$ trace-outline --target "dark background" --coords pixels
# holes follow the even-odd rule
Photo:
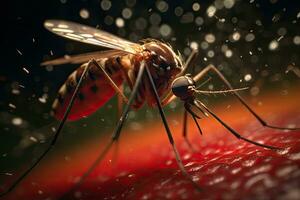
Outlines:
[[[168,42],[185,56],[189,53],[190,42],[195,41],[199,44],[200,54],[197,62],[196,71],[211,63],[217,66],[228,77],[235,87],[250,86],[250,90],[243,94],[250,96],[256,96],[268,89],[278,89],[279,96],[288,92],[287,88],[299,83],[299,77],[293,72],[285,73],[289,65],[297,69],[300,64],[300,44],[296,45],[294,41],[296,36],[300,37],[299,24],[300,10],[299,1],[270,0],[258,1],[236,1],[233,7],[229,9],[221,6],[223,1],[199,1],[200,7],[199,11],[194,11],[191,6],[197,1],[166,1],[168,7],[166,11],[159,8],[161,1],[112,1],[110,10],[102,10],[100,0],[79,0],[17,1],[2,1],[1,22],[0,100],[0,173],[12,172],[19,165],[38,154],[43,145],[32,145],[40,143],[46,143],[56,122],[48,113],[57,91],[72,71],[79,66],[71,65],[44,68],[39,65],[45,59],[60,57],[66,54],[75,54],[99,49],[98,47],[82,44],[61,38],[47,31],[43,26],[43,22],[47,19],[60,19],[69,20],[96,27],[134,41],[150,37],[160,39]],[[112,131],[115,121],[115,98],[89,118],[67,124],[64,135],[61,140],[65,141],[63,147],[75,145],[83,138],[94,137],[100,133]],[[130,121],[135,122],[155,120],[157,113],[145,108],[136,114],[132,114]],[[215,42],[202,49],[201,44],[205,45],[205,37],[208,33],[215,35]],[[181,112],[182,108],[177,102],[166,108],[168,113]],[[164,36],[160,34],[159,29],[163,24],[167,24],[172,30],[170,35]],[[206,11],[211,4],[219,7],[214,17],[208,17]],[[123,8],[129,8],[132,12],[132,16],[128,20],[122,17]],[[270,51],[269,46],[272,40],[279,40],[277,50]],[[120,17],[125,20],[125,26],[120,28],[113,22]],[[227,58],[222,50],[225,44],[232,52],[232,57]],[[204,87],[224,88],[218,81],[214,81]],[[89,16],[86,20],[80,16],[81,9],[85,9],[89,12]],[[235,32],[240,32],[240,38],[237,42],[232,40],[231,35]],[[250,32],[256,37],[251,42],[245,39]],[[249,82],[244,81],[245,74],[251,74],[252,78]],[[16,120],[21,120],[21,125],[13,125]],[[182,10],[182,14],[175,14],[174,10]],[[207,55],[209,51],[214,53],[213,58]],[[220,101],[217,97],[211,100]],[[23,70],[24,66],[29,72]],[[108,19],[113,19],[111,24]]]

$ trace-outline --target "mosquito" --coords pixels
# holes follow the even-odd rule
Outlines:
[[[232,93],[264,127],[285,130],[296,130],[300,128],[286,128],[270,125],[255,112],[237,92],[246,88],[234,89],[230,83],[216,67],[210,64],[195,75],[187,74],[187,70],[193,65],[198,52],[194,49],[185,63],[172,49],[167,43],[152,39],[143,40],[138,43],[131,42],[104,31],[72,22],[60,20],[46,20],[44,25],[49,31],[65,38],[102,47],[110,48],[112,50],[100,51],[64,57],[44,62],[40,65],[82,64],[68,78],[58,91],[58,95],[52,106],[52,113],[60,122],[50,144],[31,167],[30,167],[7,188],[0,196],[3,196],[13,190],[38,164],[54,146],[61,131],[66,121],[78,120],[91,114],[101,107],[117,93],[118,99],[118,109],[122,110],[124,102],[125,105],[109,142],[91,166],[82,176],[80,180],[70,191],[74,191],[101,161],[110,149],[118,140],[130,109],[138,110],[146,103],[151,107],[157,107],[159,111],[169,142],[172,147],[178,166],[182,173],[199,192],[201,188],[192,178],[190,174],[186,171],[176,146],[164,112],[163,107],[177,98],[184,103],[183,137],[187,140],[187,118],[190,113],[201,134],[203,134],[197,121],[200,117],[197,112],[213,117],[231,133],[239,139],[263,148],[277,150],[282,148],[256,142],[242,136],[221,119],[197,97],[197,94],[214,93]],[[229,89],[221,91],[207,91],[199,90],[198,82],[211,71],[215,73]],[[124,94],[123,83],[127,84],[131,90],[129,97]]]

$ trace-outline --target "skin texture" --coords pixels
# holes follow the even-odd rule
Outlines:
[[[162,125],[159,120],[149,124],[144,123],[141,130],[131,130],[129,125],[124,131],[119,142],[117,159],[111,160],[117,148],[115,146],[110,153],[84,183],[71,199],[156,199],[257,199],[297,199],[300,195],[300,131],[285,131],[262,128],[246,110],[237,104],[235,100],[231,100],[212,107],[215,112],[225,121],[242,134],[253,140],[272,145],[287,148],[281,151],[277,152],[261,148],[238,140],[212,119],[206,118],[200,122],[204,135],[200,136],[194,123],[189,119],[188,131],[190,140],[194,148],[194,152],[187,146],[181,136],[181,124],[182,116],[178,114],[169,116],[168,117],[175,140],[187,170],[203,188],[203,192],[197,194],[195,190],[179,171]],[[4,199],[45,199],[49,197],[55,199],[68,189],[76,179],[93,161],[106,141],[102,138],[82,144],[79,148],[67,150],[62,152],[54,151],[10,194]],[[271,123],[275,125],[286,126],[299,126],[300,122],[299,113],[300,108],[297,90],[290,90],[288,96],[280,95],[278,91],[254,98],[250,98],[249,102],[255,110]],[[251,100],[258,100],[262,102],[262,107],[251,104]],[[67,154],[69,158],[68,162],[64,159]]]

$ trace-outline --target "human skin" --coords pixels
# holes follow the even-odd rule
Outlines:
[[[274,151],[252,145],[237,139],[210,117],[199,121],[204,135],[200,136],[194,123],[190,118],[188,128],[189,138],[193,146],[193,150],[185,143],[181,136],[182,117],[179,113],[168,117],[175,140],[187,170],[203,191],[198,193],[181,173],[178,168],[171,148],[168,142],[163,125],[159,119],[152,123],[142,123],[142,130],[132,130],[126,127],[118,144],[117,159],[112,159],[117,148],[115,145],[109,154],[86,180],[74,195],[69,195],[70,199],[102,199],[106,198],[125,199],[248,199],[296,199],[300,197],[300,131],[287,131],[264,128],[241,106],[236,106],[237,101],[229,100],[212,108],[218,115],[239,132],[250,139],[270,145],[285,148],[281,151]],[[35,168],[29,176],[24,179],[17,188],[4,199],[45,199],[49,197],[54,200],[69,189],[78,178],[89,166],[98,155],[108,138],[102,138],[98,140],[93,139],[75,148],[61,151],[54,151]],[[259,97],[259,101],[263,102],[262,106],[253,105],[257,98],[250,102],[256,112],[273,125],[284,126],[300,126],[299,103],[300,96],[295,90],[291,90],[287,96],[278,97],[279,93],[275,91],[266,94]],[[64,159],[67,154],[69,159]]]

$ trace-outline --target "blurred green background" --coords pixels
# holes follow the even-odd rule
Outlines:
[[[289,89],[299,83],[300,71],[300,23],[300,1],[268,0],[263,1],[253,0],[177,1],[143,1],[129,0],[121,1],[99,0],[83,0],[73,1],[69,0],[23,1],[11,0],[3,5],[1,15],[1,22],[2,26],[1,35],[0,92],[0,176],[1,184],[14,173],[16,169],[24,168],[45,148],[58,123],[49,114],[50,108],[58,90],[70,73],[78,67],[77,65],[68,65],[44,68],[39,65],[44,60],[58,57],[68,54],[75,54],[97,50],[101,48],[64,39],[49,32],[43,27],[43,22],[47,19],[61,19],[73,21],[99,28],[135,42],[145,38],[156,38],[169,43],[185,57],[189,55],[192,47],[198,47],[200,52],[196,66],[196,72],[211,63],[218,67],[230,80],[236,88],[247,86],[251,88],[242,94],[254,98],[271,89],[278,91],[278,95],[288,95]],[[99,111],[88,118],[75,122],[67,123],[57,145],[58,149],[68,148],[80,145],[82,141],[92,139],[101,139],[101,135],[112,131],[116,121],[116,99],[114,98],[103,107]],[[142,132],[142,124],[159,120],[157,111],[146,106],[137,112],[130,112],[128,128]],[[167,114],[182,113],[181,103],[177,101],[166,107]],[[204,86],[205,89],[225,89],[216,78]],[[225,97],[211,97],[204,96],[203,100],[207,102],[214,102],[223,101]]]

